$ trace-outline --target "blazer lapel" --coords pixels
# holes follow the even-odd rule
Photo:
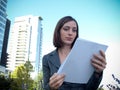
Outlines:
[[[57,52],[57,50],[56,50],[52,52],[50,56],[52,57],[50,57],[50,61],[55,67],[59,68],[61,64],[60,63],[59,56]]]

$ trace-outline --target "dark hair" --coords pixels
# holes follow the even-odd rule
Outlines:
[[[63,43],[60,36],[60,31],[64,24],[70,21],[75,21],[75,22],[77,26],[77,34],[75,39],[72,45],[72,47],[75,41],[78,36],[78,31],[79,29],[77,21],[72,17],[70,16],[66,16],[62,18],[58,21],[58,22],[55,28],[53,40],[53,43],[55,47],[59,48],[63,46]]]

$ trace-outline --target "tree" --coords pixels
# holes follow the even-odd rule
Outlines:
[[[39,90],[43,90],[43,72],[41,71],[38,75],[38,84]]]
[[[24,65],[28,74],[29,73],[33,70],[33,67],[31,63],[29,62],[31,61],[26,61],[26,63]]]
[[[15,71],[11,73],[11,78],[13,79],[13,83],[11,84],[12,90],[33,90],[30,88],[33,88],[33,82],[35,82],[31,79],[30,74],[31,69],[32,71],[32,66],[30,62],[28,60],[26,63],[21,65],[17,67],[16,67]]]
[[[36,90],[43,90],[43,72],[41,70],[36,77],[34,83],[34,87],[36,87]]]
[[[4,78],[6,77],[2,74],[0,74],[0,90],[9,90],[10,89],[10,85],[12,81],[12,79],[8,78]]]

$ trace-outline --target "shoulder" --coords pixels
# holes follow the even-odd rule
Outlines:
[[[57,50],[54,50],[49,53],[43,56],[43,61],[45,61],[51,58],[51,57],[56,55],[57,54]]]
[[[43,56],[43,58],[52,56],[56,54],[57,52],[57,50],[54,50],[49,53]]]

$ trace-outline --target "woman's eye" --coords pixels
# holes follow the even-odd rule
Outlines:
[[[63,28],[63,30],[67,31],[68,30],[70,29],[68,28]]]
[[[77,30],[75,29],[71,30],[74,32],[77,32]]]

